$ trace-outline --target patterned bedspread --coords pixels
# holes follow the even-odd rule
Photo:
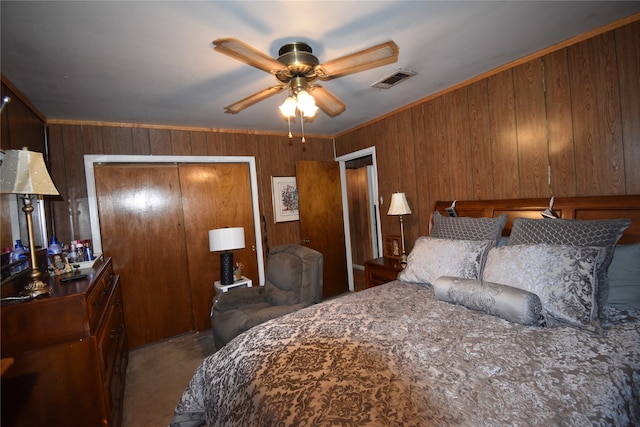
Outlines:
[[[403,425],[419,426],[574,425],[640,425],[640,313],[605,306],[605,337],[569,327],[547,328],[523,326],[435,299],[431,287],[396,282],[384,285],[319,304],[251,329],[205,360],[195,373],[176,409],[173,426],[194,426],[206,419],[206,426],[273,426],[338,425],[342,426]]]

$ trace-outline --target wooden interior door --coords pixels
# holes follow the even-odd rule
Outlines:
[[[180,185],[177,165],[120,165],[97,165],[94,169],[103,251],[104,255],[112,257],[114,271],[121,276],[125,322],[130,347],[136,347],[192,330],[193,321],[189,275]]]
[[[347,268],[342,199],[339,164],[336,162],[299,161],[296,164],[296,179],[298,188],[300,228],[302,243],[322,253],[324,258],[323,285],[323,298],[343,293],[349,291]]]
[[[233,250],[234,261],[241,261],[245,266],[244,275],[253,280],[254,286],[259,284],[256,250],[256,239],[254,226],[249,167],[247,163],[211,163],[207,164],[183,164],[179,165],[180,185],[182,192],[182,203],[185,220],[185,227],[189,272],[191,283],[191,301],[193,310],[194,326],[197,331],[211,328],[210,313],[213,298],[215,294],[214,281],[220,280],[220,253],[209,253],[208,230],[226,227],[243,227],[245,235],[245,248]]]

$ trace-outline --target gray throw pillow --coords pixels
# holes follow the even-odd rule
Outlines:
[[[630,219],[595,220],[545,219],[515,218],[513,222],[511,234],[507,245],[535,244],[542,243],[561,245],[602,247],[606,249],[605,258],[598,275],[599,286],[597,296],[599,315],[608,298],[609,286],[607,271],[613,257],[614,248],[624,231],[632,224]]]
[[[534,244],[532,245],[510,245],[493,248],[489,251],[483,273],[482,279],[491,282],[505,284],[534,293],[540,298],[544,314],[550,327],[559,322],[595,332],[602,333],[596,297],[598,286],[598,273],[605,256],[605,249],[600,247],[581,247],[566,245]]]
[[[451,276],[467,278],[480,278],[482,267],[488,251],[493,245],[491,240],[482,241],[452,240],[421,236],[417,240],[407,259],[407,266],[398,274],[398,280],[407,282],[433,285],[439,276]]]
[[[453,217],[443,216],[437,210],[434,214],[434,223],[430,235],[432,237],[457,240],[492,240],[496,246],[502,234],[502,231],[508,219],[508,215],[502,214],[496,218]]]
[[[617,245],[615,249],[613,258],[608,270],[609,284],[609,290],[608,303],[612,305],[633,308],[640,310],[640,243],[625,245]]]
[[[488,314],[499,317],[508,321],[525,325],[544,325],[544,318],[542,314],[542,305],[539,297],[535,294],[522,289],[496,283],[479,280],[442,276],[434,283],[434,291],[437,298],[443,301],[459,304],[471,309],[481,311]]]

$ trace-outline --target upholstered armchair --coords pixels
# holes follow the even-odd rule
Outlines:
[[[321,301],[323,280],[323,257],[321,253],[307,247],[298,245],[283,245],[272,248],[267,261],[265,285],[246,288],[236,288],[215,296],[211,314],[211,321],[215,344],[217,349],[221,348],[237,335],[263,322],[303,308]]]

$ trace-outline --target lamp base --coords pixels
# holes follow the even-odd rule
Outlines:
[[[33,298],[42,295],[49,294],[52,290],[50,286],[46,283],[38,279],[32,279],[25,287],[23,293]]]
[[[228,285],[233,283],[233,252],[226,251],[220,254],[221,273],[221,277],[220,281],[222,285]]]

